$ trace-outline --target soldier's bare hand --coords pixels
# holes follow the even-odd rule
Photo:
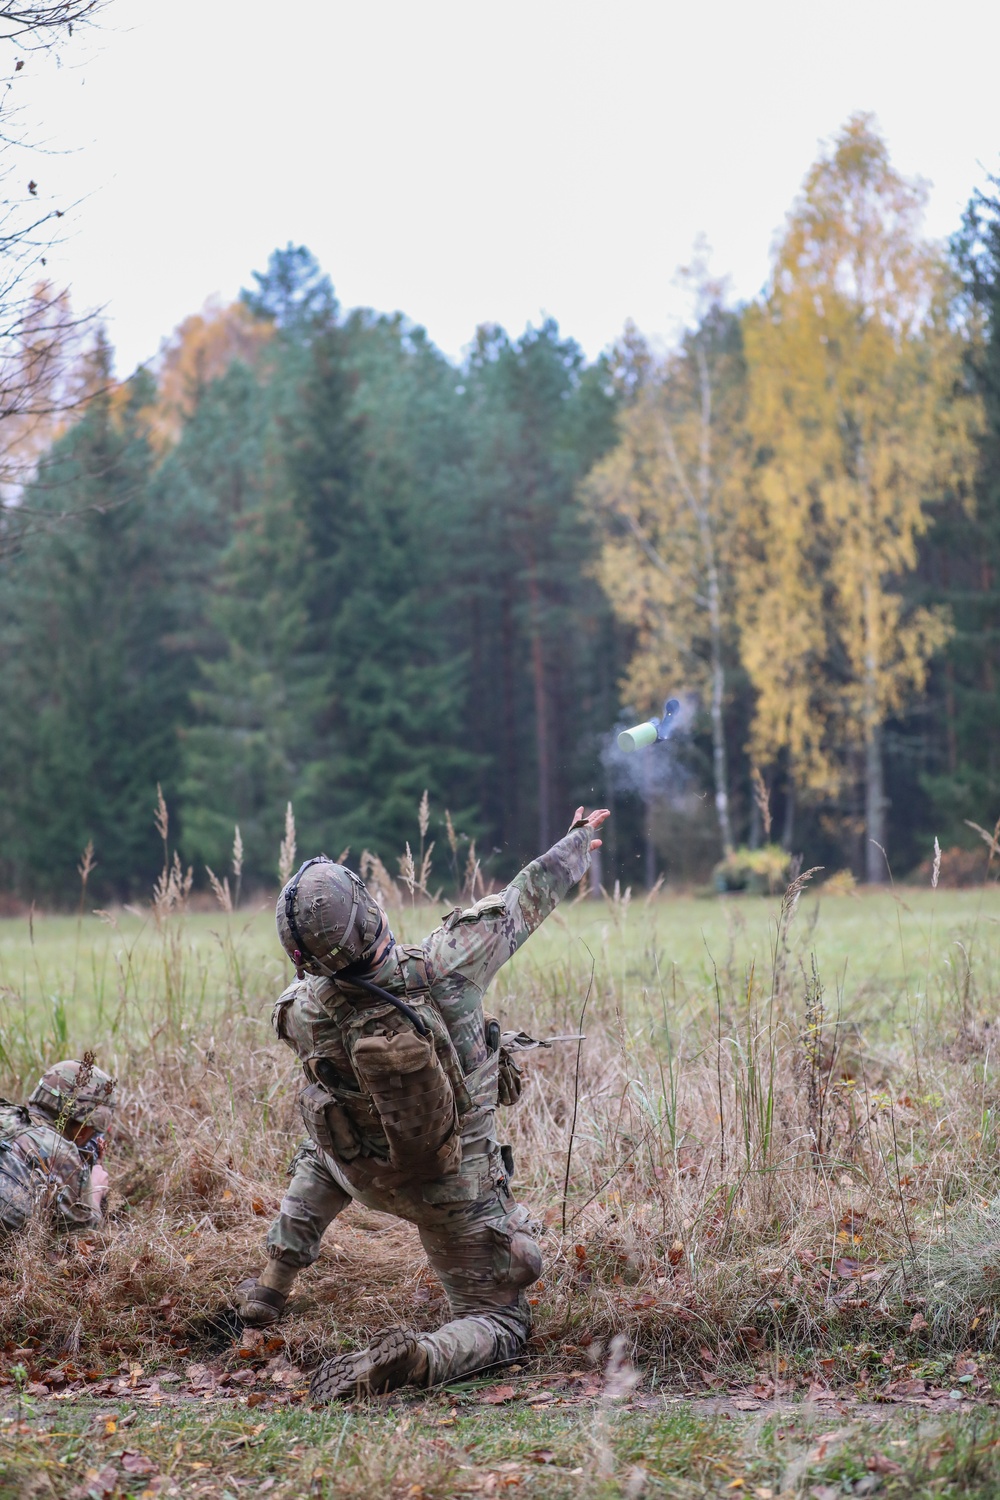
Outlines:
[[[103,1211],[103,1202],[109,1190],[110,1184],[109,1176],[105,1168],[97,1163],[91,1170],[91,1190],[95,1208],[100,1212]]]
[[[610,809],[600,809],[592,811],[585,816],[582,804],[576,811],[571,824],[571,829],[583,823],[596,832],[610,816]],[[591,840],[590,849],[595,850],[602,846],[602,839],[596,838]]]

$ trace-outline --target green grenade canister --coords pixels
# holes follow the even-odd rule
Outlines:
[[[665,702],[662,719],[658,720],[651,720],[620,732],[617,741],[619,748],[627,754],[669,738],[674,726],[673,721],[681,706],[680,701],[674,697]]]
[[[659,731],[658,721],[648,721],[619,733],[617,741],[619,748],[626,753],[630,753],[640,748],[646,747],[656,743]]]

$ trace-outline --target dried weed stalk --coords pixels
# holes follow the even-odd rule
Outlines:
[[[278,868],[280,882],[283,887],[291,877],[296,865],[297,848],[296,843],[296,828],[292,803],[289,801],[286,806],[284,834],[280,847]]]

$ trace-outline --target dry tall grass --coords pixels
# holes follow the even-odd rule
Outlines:
[[[541,1036],[577,1033],[586,996],[585,1041],[531,1054],[530,1083],[519,1106],[500,1120],[514,1148],[517,1190],[544,1224],[545,1275],[536,1288],[535,1355],[573,1365],[620,1333],[652,1380],[705,1388],[748,1366],[777,1388],[859,1374],[859,1351],[878,1349],[877,1380],[887,1381],[908,1361],[994,1347],[1000,1325],[1000,1206],[996,1152],[1000,1102],[993,1046],[997,993],[985,943],[982,969],[958,951],[907,991],[899,1027],[872,1040],[838,1022],[841,998],[810,957],[812,932],[797,909],[809,876],[799,876],[776,905],[769,962],[744,972],[731,952],[706,989],[666,970],[645,942],[646,907],[619,897],[606,902],[606,945],[592,964],[580,945],[501,1001],[506,1018]],[[259,1263],[261,1238],[282,1191],[286,1163],[299,1137],[296,1067],[267,1024],[277,971],[248,966],[236,913],[221,922],[222,980],[211,993],[187,936],[189,878],[165,847],[165,860],[146,931],[147,961],[140,971],[131,942],[121,937],[116,995],[105,1000],[94,1044],[103,1063],[115,1055],[124,1095],[109,1160],[115,1185],[105,1229],[55,1252],[37,1233],[3,1260],[0,1335],[10,1357],[95,1365],[168,1362],[227,1344],[234,1332],[222,1315],[232,1286]],[[320,1263],[304,1276],[281,1335],[290,1358],[305,1364],[394,1320],[430,1327],[445,1311],[411,1229],[354,1206],[330,1230]],[[39,1038],[23,1023],[23,996],[4,996],[0,1091],[21,1096],[46,1060]],[[422,859],[403,870],[408,911],[430,876],[421,830]],[[403,901],[398,885],[379,867],[382,898]]]

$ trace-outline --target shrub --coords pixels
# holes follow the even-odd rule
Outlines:
[[[715,888],[720,893],[742,891],[754,894],[772,894],[786,885],[789,879],[790,855],[779,846],[771,844],[754,849],[743,846],[734,851],[715,866],[713,873]]]

